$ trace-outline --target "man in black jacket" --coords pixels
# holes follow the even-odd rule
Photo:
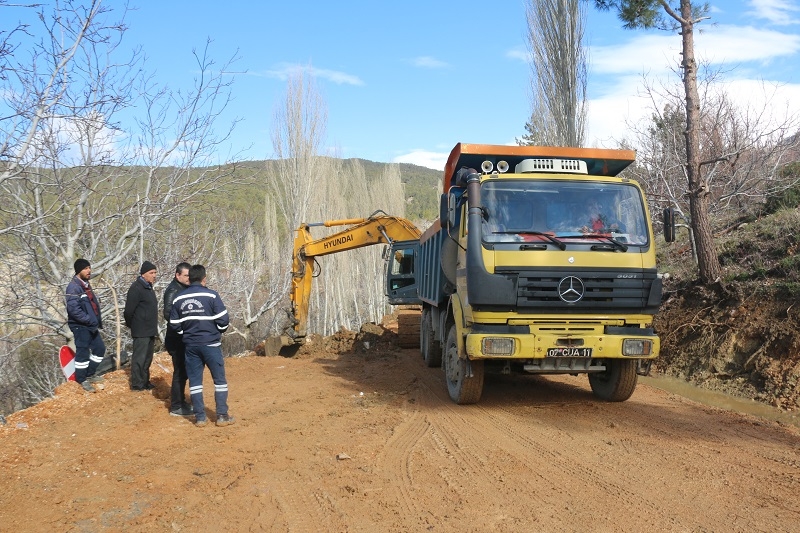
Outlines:
[[[171,393],[170,414],[174,416],[187,416],[193,413],[192,405],[187,403],[185,397],[185,388],[187,380],[185,361],[185,348],[181,336],[168,326],[165,335],[165,347],[172,359],[173,367],[173,375],[171,387]],[[189,286],[189,269],[191,265],[185,262],[181,262],[176,267],[174,279],[170,283],[165,290],[163,300],[163,317],[169,323],[170,313],[175,296]]]
[[[130,389],[138,391],[156,388],[150,381],[150,368],[153,358],[155,338],[158,334],[158,321],[157,298],[153,286],[157,273],[155,265],[145,260],[141,267],[139,276],[133,283],[128,291],[124,313],[125,325],[130,328],[133,341],[133,348],[130,363]]]

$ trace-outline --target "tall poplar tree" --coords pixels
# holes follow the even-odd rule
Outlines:
[[[525,124],[526,134],[516,141],[522,145],[547,145],[580,147],[584,144],[586,115],[587,59],[583,43],[585,16],[581,0],[526,0],[527,42],[530,55],[531,81],[531,119]]]

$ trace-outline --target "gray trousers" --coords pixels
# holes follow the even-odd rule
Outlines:
[[[130,363],[130,388],[134,390],[143,390],[147,388],[150,382],[150,368],[153,358],[155,337],[133,337],[133,348]]]

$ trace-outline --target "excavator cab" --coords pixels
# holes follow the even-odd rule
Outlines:
[[[396,241],[384,249],[384,258],[386,262],[386,294],[391,305],[410,304],[420,304],[417,292],[417,282],[415,276],[415,263],[419,248],[419,240],[412,241]]]

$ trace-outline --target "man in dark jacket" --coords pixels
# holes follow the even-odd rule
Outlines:
[[[229,415],[227,401],[228,391],[221,345],[221,334],[228,328],[229,316],[219,294],[206,287],[206,271],[203,265],[193,265],[189,271],[190,287],[175,296],[170,314],[169,326],[182,336],[186,353],[186,364],[191,398],[195,415],[195,425],[202,427],[207,424],[203,394],[203,376],[204,366],[208,367],[214,383],[217,419],[216,426],[226,426],[234,423],[234,418]]]
[[[75,345],[75,379],[88,392],[94,392],[93,383],[103,382],[102,376],[96,374],[97,367],[103,359],[106,348],[98,330],[102,329],[102,320],[99,300],[93,291],[89,281],[91,274],[91,267],[89,261],[80,257],[74,263],[75,275],[67,287],[65,297],[68,320],[68,326],[73,333]]]
[[[187,403],[185,397],[185,388],[187,380],[185,361],[185,348],[180,335],[168,326],[165,333],[165,347],[172,359],[173,367],[173,375],[171,387],[171,393],[170,414],[174,416],[187,416],[193,413],[192,405]],[[174,279],[170,283],[165,290],[163,300],[163,318],[169,323],[171,309],[175,296],[189,286],[189,270],[191,265],[185,262],[181,262],[176,267]]]
[[[141,267],[139,276],[133,283],[128,291],[124,311],[124,318],[126,326],[130,328],[133,341],[133,348],[130,363],[130,388],[135,391],[148,390],[156,388],[150,381],[150,368],[153,357],[155,339],[158,334],[158,319],[157,298],[153,286],[157,273],[155,265],[145,260]]]

